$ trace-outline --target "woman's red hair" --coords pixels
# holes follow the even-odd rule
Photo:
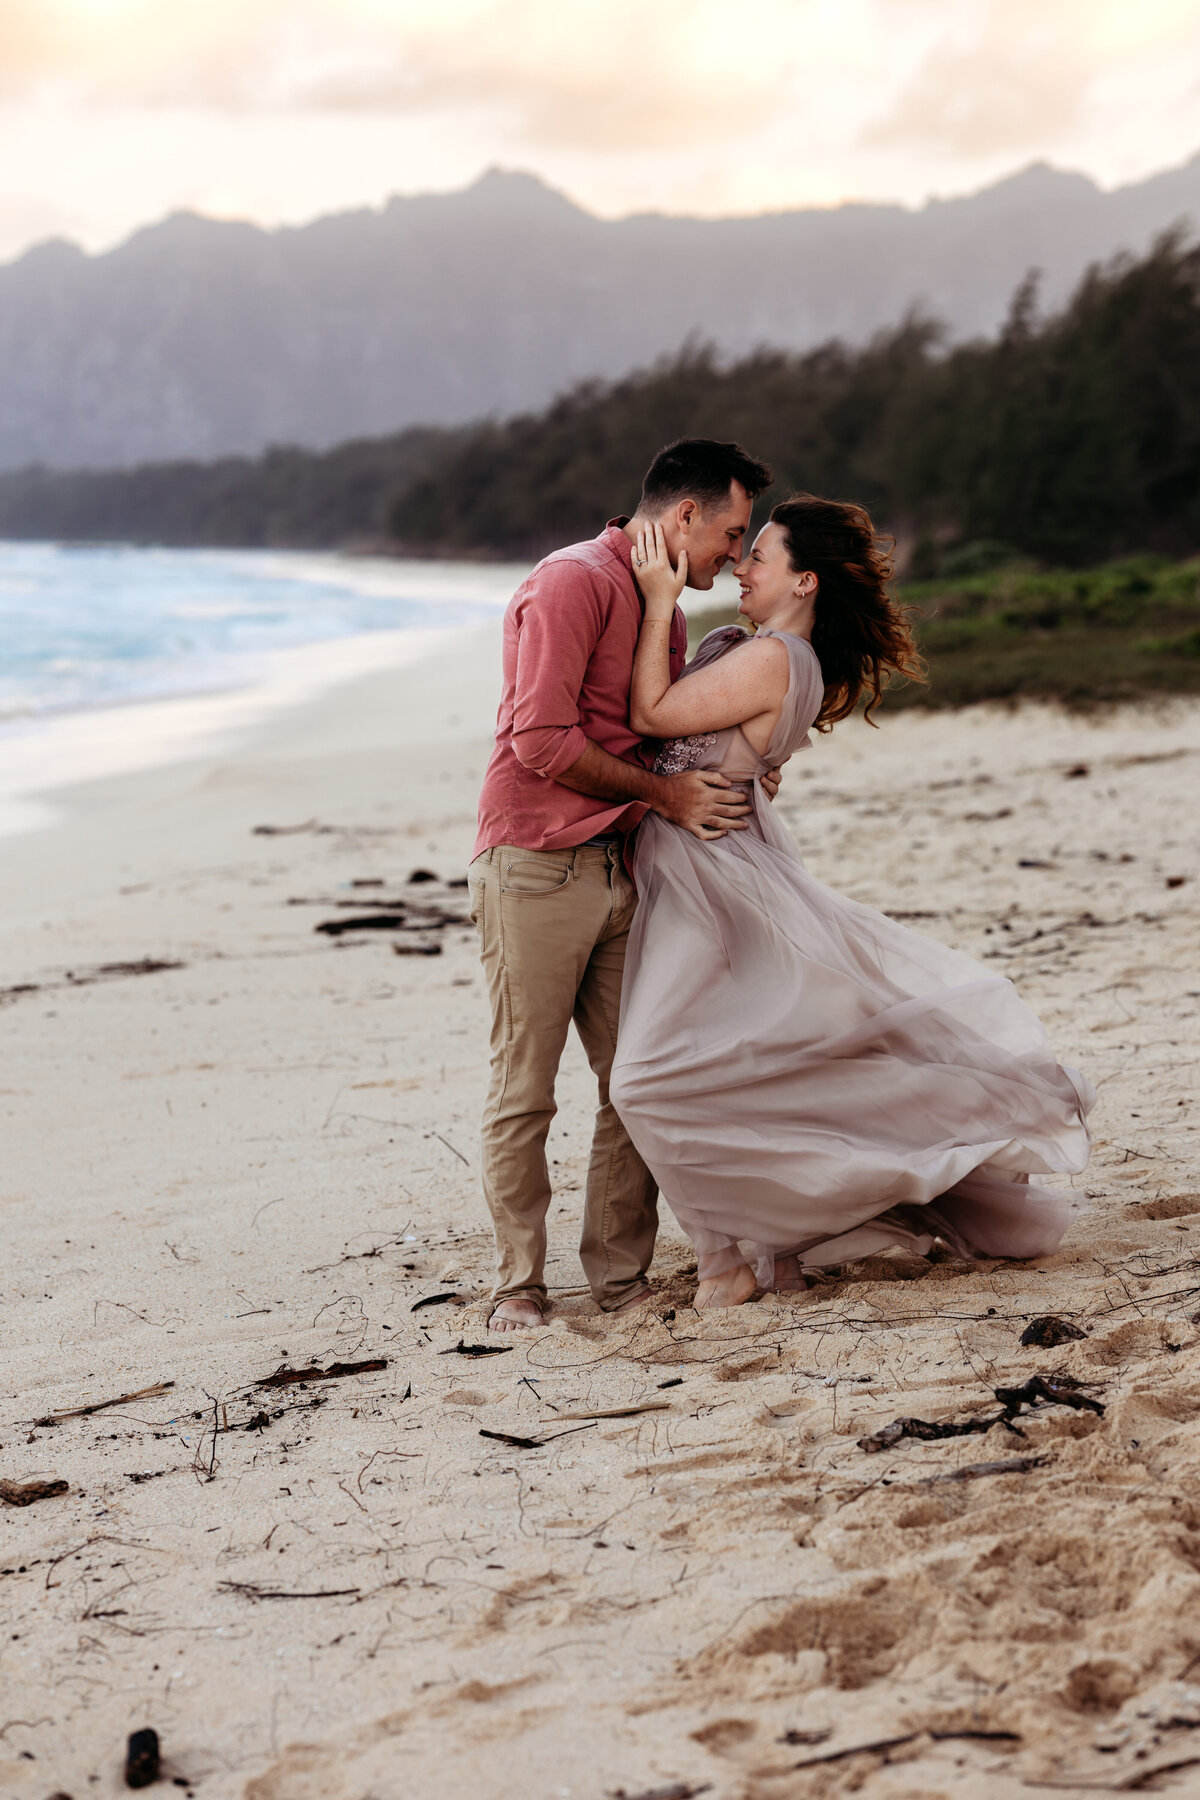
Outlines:
[[[880,538],[866,509],[853,503],[827,500],[802,492],[774,506],[769,519],[785,533],[789,564],[796,573],[812,571],[819,579],[812,642],[822,669],[826,691],[815,725],[824,730],[853,713],[865,693],[864,715],[868,722],[893,674],[924,682],[927,673],[913,638],[907,613],[890,591],[894,573],[890,539]]]

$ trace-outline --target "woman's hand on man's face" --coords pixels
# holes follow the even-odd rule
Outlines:
[[[645,618],[656,620],[670,620],[687,578],[688,562],[686,550],[681,550],[678,566],[672,567],[661,523],[654,522],[647,526],[639,528],[633,554],[634,572],[645,601]]]

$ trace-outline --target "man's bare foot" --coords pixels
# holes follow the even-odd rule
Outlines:
[[[706,1278],[699,1283],[694,1303],[696,1310],[727,1308],[743,1304],[750,1300],[757,1290],[756,1278],[747,1264],[743,1263],[714,1277]]]
[[[774,1291],[804,1291],[811,1284],[803,1272],[799,1257],[795,1255],[776,1257],[774,1267]]]
[[[536,1328],[544,1323],[544,1310],[535,1299],[521,1296],[504,1298],[496,1303],[488,1320],[487,1329],[491,1332],[502,1333]]]

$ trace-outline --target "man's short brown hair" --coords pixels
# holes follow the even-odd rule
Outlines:
[[[773,472],[768,465],[751,457],[739,444],[702,438],[680,439],[658,451],[644,479],[639,509],[652,516],[685,499],[693,499],[706,509],[726,501],[733,483],[738,482],[752,500],[774,484]]]

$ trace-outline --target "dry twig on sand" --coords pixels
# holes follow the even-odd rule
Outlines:
[[[361,1591],[358,1587],[336,1590],[287,1591],[264,1587],[251,1582],[222,1581],[217,1588],[219,1592],[235,1594],[253,1601],[286,1601],[358,1596]]]
[[[479,1436],[504,1443],[514,1448],[533,1449],[542,1448],[562,1437],[582,1430],[591,1429],[590,1425],[573,1426],[570,1431],[555,1432],[550,1437],[529,1437],[479,1428]]]
[[[106,1400],[74,1408],[60,1410],[33,1421],[36,1427],[50,1427],[73,1418],[89,1416],[100,1411],[146,1398],[156,1397],[170,1391],[175,1385],[174,1380],[167,1380]]]

